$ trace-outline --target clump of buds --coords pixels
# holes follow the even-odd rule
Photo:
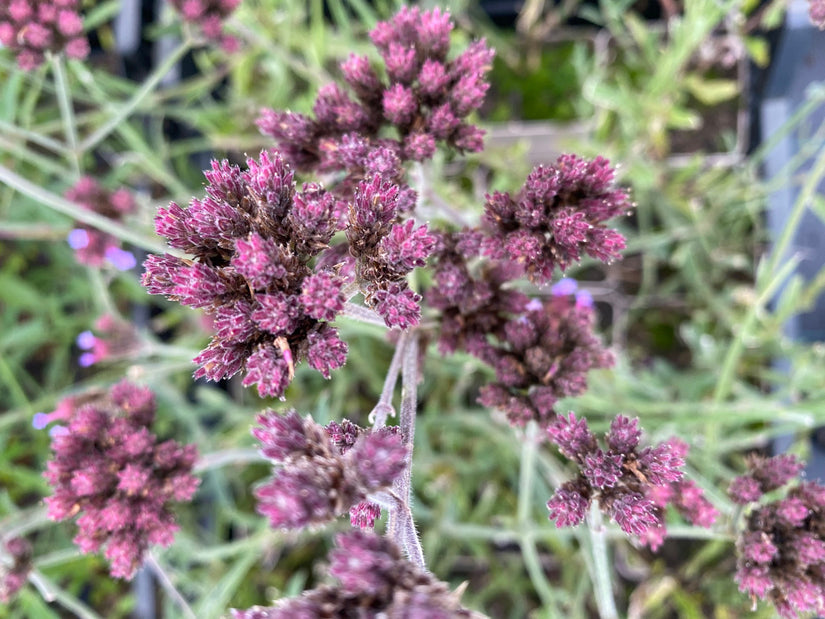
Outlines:
[[[0,5],[0,44],[16,53],[18,65],[25,70],[32,70],[44,63],[46,51],[57,53],[64,51],[70,57],[80,59],[86,58],[90,50],[88,41],[83,31],[83,21],[79,11],[80,7],[80,0],[4,0]]]

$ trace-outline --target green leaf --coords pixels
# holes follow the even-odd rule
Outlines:
[[[770,59],[769,46],[765,38],[759,37],[744,37],[744,44],[748,54],[755,64],[761,68],[767,67]]]
[[[704,104],[709,105],[716,105],[720,103],[731,99],[737,96],[739,92],[739,86],[735,80],[725,79],[707,79],[696,74],[690,74],[685,77],[685,84],[689,92],[697,99]]]

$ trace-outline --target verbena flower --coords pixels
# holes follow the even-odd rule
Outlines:
[[[217,381],[244,370],[244,386],[256,384],[260,396],[282,396],[294,374],[294,365],[306,358],[308,364],[329,379],[331,370],[343,366],[348,348],[330,322],[344,308],[343,279],[330,269],[309,264],[327,246],[335,231],[332,196],[319,186],[307,183],[297,192],[292,173],[279,154],[262,152],[258,160],[250,158],[244,171],[226,162],[212,161],[212,169],[207,172],[206,198],[192,200],[187,210],[174,203],[159,212],[155,222],[158,234],[167,238],[170,245],[193,256],[185,260],[168,254],[147,258],[143,282],[151,294],[160,294],[213,315],[216,332],[207,348],[194,361],[200,365],[194,376]]]
[[[792,455],[782,455],[769,458],[756,456],[749,459],[747,475],[734,479],[728,493],[734,501],[747,506],[745,524],[736,543],[738,555],[736,578],[740,591],[750,595],[755,604],[757,599],[767,600],[773,604],[781,617],[790,619],[809,612],[825,614],[825,486],[811,482],[802,482],[792,487],[781,497],[771,501],[764,501],[764,493],[779,489],[796,479],[804,465]]]
[[[508,193],[497,192],[488,196],[483,220],[487,227],[487,237],[483,243],[484,254],[500,260],[512,260],[522,265],[529,278],[538,284],[551,281],[556,266],[563,270],[586,254],[603,261],[614,260],[625,246],[624,238],[617,232],[604,226],[605,221],[627,212],[631,205],[626,192],[613,186],[614,171],[607,160],[601,157],[588,161],[573,155],[562,155],[553,165],[536,167],[528,176],[522,188],[514,198]]]
[[[80,225],[69,233],[67,241],[74,251],[78,262],[91,266],[98,267],[108,263],[119,270],[128,270],[136,267],[136,259],[132,253],[122,248],[119,240],[111,235],[86,225]],[[128,191],[121,189],[111,192],[100,185],[96,180],[88,176],[82,178],[66,192],[65,197],[86,209],[107,217],[115,221],[121,221],[124,216],[135,211],[136,205],[132,196]]]
[[[404,468],[409,453],[397,432],[388,428],[375,431],[364,430],[346,421],[347,439],[335,438],[341,427],[337,425],[328,430],[308,418],[303,419],[293,410],[282,416],[270,411],[257,417],[258,426],[251,432],[261,442],[263,455],[281,465],[272,478],[255,490],[258,501],[257,510],[267,517],[273,527],[298,528],[329,521],[354,508],[369,509],[364,503],[370,494],[389,487]]]
[[[103,549],[113,576],[129,579],[140,565],[149,546],[155,544],[169,546],[178,527],[171,509],[171,503],[190,500],[200,481],[190,473],[198,453],[193,445],[184,446],[173,440],[159,442],[150,429],[155,413],[155,401],[151,391],[123,381],[114,386],[108,393],[92,399],[75,408],[62,431],[52,434],[53,458],[49,461],[44,475],[53,488],[53,494],[45,499],[49,517],[55,521],[77,517],[79,531],[74,541],[85,554]]]
[[[1,542],[0,548],[0,602],[7,604],[26,583],[32,567],[32,549],[30,543],[21,537],[13,537]]]
[[[76,338],[76,344],[78,348],[84,351],[80,356],[78,362],[81,367],[87,367],[103,361],[126,357],[137,349],[139,343],[135,329],[130,323],[124,322],[109,314],[104,314],[95,322],[94,326],[99,335],[95,335],[91,330],[82,331]]]
[[[811,22],[821,30],[825,30],[825,0],[809,0],[809,11]]]
[[[484,346],[478,356],[496,370],[496,381],[481,388],[479,401],[486,406],[503,410],[514,425],[523,425],[532,418],[544,425],[555,419],[555,404],[560,398],[582,394],[587,388],[587,373],[592,369],[610,367],[613,363],[613,356],[603,346],[592,330],[595,317],[591,302],[581,302],[589,297],[557,289],[555,294],[544,300],[535,299],[526,304],[521,314],[508,320],[496,335],[498,341]]]
[[[25,70],[32,70],[41,65],[48,51],[57,53],[64,51],[70,57],[80,59],[85,58],[90,50],[88,41],[84,33],[79,0],[4,0],[0,5],[0,44],[16,53],[18,65]]]
[[[356,134],[390,147],[404,160],[422,161],[433,157],[438,141],[462,151],[479,151],[482,147],[482,131],[466,121],[467,116],[481,105],[489,85],[485,76],[491,67],[493,52],[483,40],[475,42],[459,55],[450,58],[450,32],[453,26],[447,13],[437,9],[422,11],[417,8],[401,8],[391,20],[379,23],[370,34],[384,65],[377,70],[366,56],[351,55],[340,67],[354,98],[337,84],[329,84],[320,90],[313,109],[314,117],[290,112],[263,111],[258,123],[263,133],[274,137],[290,162],[300,169],[330,168],[336,161],[337,144],[347,136]],[[393,127],[394,137],[377,139],[383,127]]]
[[[387,326],[405,329],[418,324],[421,312],[419,304],[421,297],[410,288],[406,279],[408,273],[416,267],[423,267],[436,242],[435,237],[428,232],[426,224],[416,227],[412,218],[398,224],[399,188],[376,175],[369,181],[361,181],[349,210],[349,222],[346,232],[350,253],[355,259],[355,274],[365,293],[365,301],[384,319]]]
[[[460,606],[459,594],[450,590],[446,584],[402,558],[399,548],[388,538],[356,530],[336,536],[336,547],[330,554],[330,574],[338,581],[338,585],[326,585],[305,592],[299,597],[280,600],[272,607],[256,607],[246,610],[232,610],[233,619],[310,619],[344,617],[381,617],[419,619],[443,619],[476,618],[482,616]]]
[[[201,30],[205,36],[218,42],[228,52],[235,51],[238,46],[237,40],[233,37],[226,35],[223,31],[224,22],[227,18],[240,4],[241,0],[170,0],[170,2],[185,20]]]
[[[557,527],[577,525],[582,522],[593,500],[598,500],[600,508],[627,534],[645,536],[653,529],[664,526],[661,495],[655,502],[649,496],[657,488],[672,488],[672,484],[681,482],[683,474],[681,468],[684,464],[684,444],[675,439],[652,447],[638,448],[641,434],[636,419],[632,420],[620,415],[613,420],[602,447],[591,432],[584,417],[578,420],[573,412],[560,416],[547,429],[550,440],[556,444],[563,455],[577,464],[580,472],[576,478],[561,485],[547,504],[550,519],[556,521]],[[711,516],[703,512],[701,518],[707,520]]]

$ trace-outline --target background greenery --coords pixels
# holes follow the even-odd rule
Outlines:
[[[77,210],[58,199],[82,172],[95,174],[111,187],[135,188],[142,209],[129,226],[116,230],[137,251],[159,248],[150,224],[157,206],[201,193],[201,152],[237,159],[271,145],[253,126],[260,106],[309,111],[318,86],[334,78],[337,61],[351,52],[372,53],[364,33],[398,7],[396,2],[246,0],[229,24],[242,41],[241,53],[230,55],[191,44],[188,35],[166,64],[139,84],[118,76],[111,24],[118,2],[97,3],[88,16],[105,50],[90,62],[45,65],[32,74],[15,70],[13,57],[0,51],[0,165],[9,172],[0,182],[0,532],[27,531],[35,546],[36,586],[27,586],[0,617],[127,617],[134,605],[130,585],[111,580],[100,558],[78,555],[71,546],[74,525],[44,522],[40,506],[50,490],[40,475],[49,456],[47,435],[31,428],[31,417],[70,393],[127,376],[152,386],[160,399],[158,434],[196,442],[202,454],[215,454],[194,503],[181,510],[182,529],[173,548],[154,553],[161,617],[182,616],[169,583],[190,602],[196,617],[213,617],[300,591],[318,582],[331,531],[288,534],[271,531],[255,513],[250,488],[270,471],[255,459],[249,427],[265,403],[236,384],[193,384],[189,360],[207,339],[198,313],[144,294],[136,273],[101,272],[78,265],[64,240]],[[746,103],[737,73],[747,62],[717,67],[701,55],[716,34],[731,35],[759,64],[768,62],[765,41],[738,24],[776,25],[782,6],[760,8],[700,0],[689,0],[668,24],[644,21],[630,0],[547,9],[542,2],[528,2],[514,33],[493,26],[473,2],[451,2],[458,42],[485,35],[498,50],[492,93],[482,123],[523,119],[576,123],[584,137],[559,146],[588,156],[603,155],[620,165],[620,181],[633,191],[635,214],[620,224],[630,241],[624,261],[603,268],[588,262],[568,272],[595,293],[603,333],[618,355],[615,369],[591,373],[589,393],[561,406],[587,416],[595,430],[603,430],[617,413],[638,416],[651,441],[678,435],[692,444],[688,470],[723,514],[712,532],[672,523],[672,537],[657,555],[636,546],[609,524],[611,586],[623,617],[771,617],[763,604],[755,615],[731,578],[736,560],[727,524],[735,511],[723,491],[749,451],[765,449],[773,436],[792,435],[794,452],[805,457],[811,431],[825,420],[824,347],[786,341],[782,322],[810,305],[825,285],[825,271],[809,285],[793,278],[794,259],[779,259],[793,232],[790,228],[775,252],[766,251],[765,196],[778,185],[760,181],[758,171],[767,147],[745,156],[736,127],[714,124]],[[426,356],[414,461],[415,513],[431,570],[456,586],[466,581],[465,603],[494,617],[597,617],[606,588],[597,543],[586,528],[556,531],[543,505],[568,472],[554,450],[535,442],[535,429],[512,430],[501,415],[476,406],[477,389],[489,376],[468,356],[442,358],[432,346]],[[285,403],[321,422],[344,417],[363,421],[377,399],[392,352],[382,329],[340,321],[351,351],[347,367],[325,382],[316,372],[299,371]],[[530,167],[523,144],[492,148],[460,164],[442,156],[428,170],[436,192],[475,219],[487,189],[517,189]],[[136,323],[144,344],[127,357],[81,369],[74,338],[107,311]],[[802,186],[795,213],[807,207],[825,167],[821,130],[806,141],[816,162],[809,173],[797,174],[798,159],[778,183]],[[200,73],[173,86],[160,86],[168,65],[188,51]],[[179,33],[178,21],[166,11],[149,37]],[[825,99],[820,88],[787,131],[799,131],[811,110]],[[557,28],[567,13],[586,17],[590,26]],[[186,128],[186,138],[169,139],[170,123]],[[786,358],[789,372],[777,372],[772,360]]]

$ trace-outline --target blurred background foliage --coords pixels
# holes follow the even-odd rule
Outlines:
[[[272,145],[253,125],[261,106],[309,111],[319,86],[335,78],[337,62],[352,52],[373,54],[365,33],[401,5],[393,0],[244,1],[229,25],[243,43],[235,55],[185,42],[171,53],[193,70],[177,83],[162,80],[167,64],[139,81],[128,77],[114,46],[112,21],[118,2],[95,3],[87,15],[101,48],[88,63],[66,62],[64,88],[48,64],[33,73],[18,72],[10,55],[0,50],[0,164],[33,184],[36,190],[0,184],[0,533],[25,532],[34,543],[37,581],[0,612],[0,618],[129,616],[136,604],[131,585],[111,580],[100,558],[78,555],[71,545],[74,526],[44,522],[40,507],[49,490],[41,474],[49,455],[48,436],[30,426],[34,412],[51,410],[62,396],[129,377],[152,386],[159,398],[158,434],[196,443],[211,462],[194,502],[180,510],[182,529],[173,548],[156,553],[158,568],[204,619],[299,592],[321,580],[330,531],[289,534],[271,531],[255,511],[250,489],[269,474],[269,467],[255,461],[250,428],[259,409],[290,406],[322,423],[346,417],[363,423],[380,392],[393,350],[382,329],[340,320],[350,351],[347,367],[325,382],[317,373],[299,370],[284,402],[264,402],[238,384],[192,383],[190,359],[208,338],[198,313],[144,294],[137,272],[118,273],[79,266],[65,242],[72,215],[54,203],[82,172],[137,191],[141,209],[129,226],[134,251],[158,249],[150,224],[156,208],[172,199],[184,203],[202,191],[202,170],[210,156],[238,161]],[[657,555],[628,541],[609,525],[615,598],[628,617],[768,617],[763,605],[755,614],[732,580],[735,558],[727,523],[734,510],[723,491],[749,451],[766,449],[772,437],[791,435],[793,452],[805,457],[812,431],[825,420],[824,347],[785,340],[782,321],[811,305],[825,283],[823,274],[808,284],[790,278],[794,263],[770,257],[764,220],[767,185],[758,174],[766,149],[747,149],[747,130],[739,121],[748,101],[742,73],[769,62],[766,30],[781,23],[782,5],[689,0],[652,6],[630,0],[553,4],[528,0],[512,26],[497,23],[473,1],[448,3],[457,24],[456,42],[484,35],[498,50],[481,124],[539,120],[560,136],[552,148],[611,158],[637,204],[634,213],[619,224],[629,241],[624,261],[605,267],[588,261],[567,272],[595,294],[602,333],[618,355],[615,369],[591,373],[589,393],[562,403],[603,431],[616,413],[638,416],[651,441],[677,435],[691,443],[688,471],[724,515],[711,532],[672,523],[672,537]],[[569,472],[548,446],[536,443],[532,429],[512,430],[501,415],[476,405],[477,390],[489,377],[469,356],[442,357],[432,345],[426,351],[414,461],[415,512],[431,570],[455,586],[466,583],[466,605],[500,618],[595,616],[593,542],[586,529],[555,530],[543,504]],[[489,189],[518,189],[530,167],[528,144],[491,142],[488,151],[462,160],[442,154],[426,170],[431,190],[475,221]],[[106,313],[120,316],[137,327],[141,342],[121,357],[81,369],[74,338]],[[149,41],[180,35],[180,23],[166,10],[145,34]],[[156,579],[158,617],[182,616],[161,577]],[[772,360],[784,357],[790,370],[778,373]],[[782,183],[802,183],[792,169]],[[821,91],[812,93],[811,107],[825,100]],[[788,132],[805,125],[802,113]]]

